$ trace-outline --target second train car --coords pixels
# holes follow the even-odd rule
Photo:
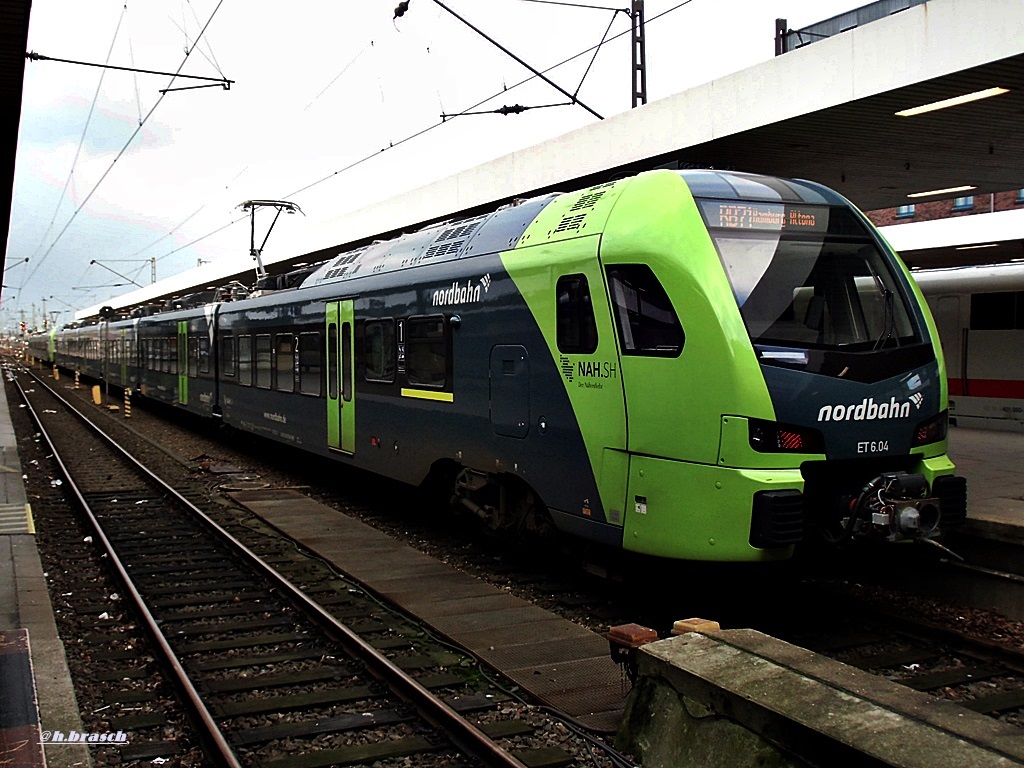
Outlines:
[[[812,182],[717,171],[656,171],[566,194],[554,194],[336,254],[287,290],[54,333],[49,343],[55,361],[139,390],[145,396],[404,482],[439,486],[493,527],[521,534],[554,531],[642,554],[687,560],[758,561],[784,559],[811,533],[828,542],[930,540],[966,516],[966,489],[946,454],[947,386],[936,329],[915,283],[867,219],[839,194]]]

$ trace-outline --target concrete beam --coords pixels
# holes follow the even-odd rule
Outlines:
[[[739,768],[758,765],[842,765],[930,768],[941,764],[968,768],[1006,768],[1024,761],[1024,746],[1018,729],[752,630],[727,630],[701,634],[693,633],[645,645],[639,652],[640,681],[630,696],[616,746],[637,754],[646,768],[698,766]]]

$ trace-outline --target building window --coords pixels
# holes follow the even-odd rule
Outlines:
[[[556,286],[557,339],[559,351],[565,353],[588,354],[596,351],[598,343],[595,317],[587,280],[584,275],[560,276]]]
[[[953,200],[953,210],[958,211],[969,210],[973,208],[974,204],[974,196],[958,197]]]
[[[906,218],[913,217],[915,213],[915,205],[911,204],[912,205],[907,205],[899,206],[896,211],[896,218]]]

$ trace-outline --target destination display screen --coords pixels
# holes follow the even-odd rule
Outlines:
[[[764,203],[737,201],[699,200],[698,202],[707,225],[712,228],[769,232],[779,232],[784,231],[814,233],[826,233],[829,229],[830,208],[823,206],[815,206],[798,204]]]

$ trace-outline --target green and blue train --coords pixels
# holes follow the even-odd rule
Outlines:
[[[35,356],[244,430],[404,482],[436,487],[494,528],[525,536],[555,532],[646,555],[700,561],[785,560],[802,541],[928,541],[966,517],[966,486],[947,456],[947,387],[939,338],[921,294],[900,261],[864,216],[839,194],[812,182],[709,170],[659,170],[565,194],[551,194],[336,253],[324,262],[278,280],[278,290],[61,330],[31,343]]]

